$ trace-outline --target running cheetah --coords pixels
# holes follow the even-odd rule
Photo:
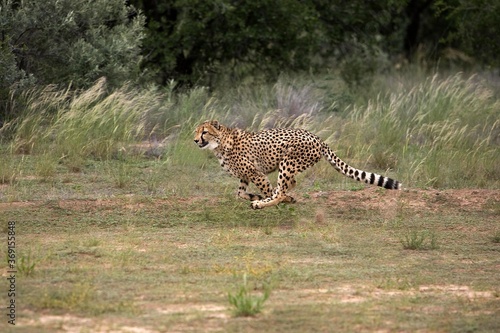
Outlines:
[[[294,198],[285,193],[294,188],[296,184],[294,176],[317,163],[323,156],[338,171],[346,176],[356,180],[375,185],[388,189],[401,189],[402,184],[396,180],[373,173],[367,172],[353,168],[340,159],[319,137],[303,129],[289,129],[277,128],[255,132],[249,132],[236,128],[226,127],[214,120],[202,123],[196,128],[194,142],[202,149],[208,148],[214,152],[224,170],[240,179],[238,193],[239,197],[252,201],[251,208],[258,209],[275,205],[281,202],[295,202]],[[279,170],[277,186],[273,189],[267,175],[277,169]],[[246,191],[250,181],[258,187],[262,194],[253,194]]]

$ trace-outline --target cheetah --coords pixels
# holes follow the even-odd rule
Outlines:
[[[199,148],[212,150],[219,161],[221,167],[232,175],[240,179],[237,195],[251,202],[252,209],[259,209],[279,204],[281,202],[294,203],[295,199],[286,193],[297,185],[294,176],[315,164],[323,157],[338,171],[346,176],[356,180],[375,185],[388,189],[401,189],[402,185],[399,181],[373,173],[363,171],[352,167],[343,161],[317,136],[303,129],[274,128],[257,132],[250,132],[236,128],[229,128],[214,120],[205,122],[196,127],[194,141]],[[267,175],[278,169],[279,174],[276,188],[272,187]],[[246,192],[249,182],[254,183],[263,195]]]

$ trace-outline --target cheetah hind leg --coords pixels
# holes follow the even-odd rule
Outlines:
[[[251,206],[254,209],[261,209],[267,207],[276,205],[282,202],[289,203],[294,203],[297,201],[293,197],[286,194],[283,188],[292,189],[296,186],[296,180],[292,177],[289,182],[288,181],[286,185],[284,182],[279,182],[277,187],[273,191],[273,195],[270,197],[264,199],[252,201]]]
[[[285,197],[282,202],[290,203],[294,203],[297,201],[293,197],[286,194],[285,193]],[[296,185],[296,181],[293,177],[290,182],[289,189],[290,190],[292,190]]]

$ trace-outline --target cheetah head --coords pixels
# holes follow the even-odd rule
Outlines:
[[[220,129],[220,125],[218,121],[212,120],[214,121],[208,121],[203,123],[196,128],[195,133],[194,142],[202,149],[208,148],[208,149],[212,150],[218,147],[220,142],[219,135]]]

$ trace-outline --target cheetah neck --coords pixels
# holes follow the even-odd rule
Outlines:
[[[221,126],[219,130],[219,143],[217,147],[213,150],[216,156],[219,158],[225,155],[233,149],[234,141],[234,132],[237,130]]]

